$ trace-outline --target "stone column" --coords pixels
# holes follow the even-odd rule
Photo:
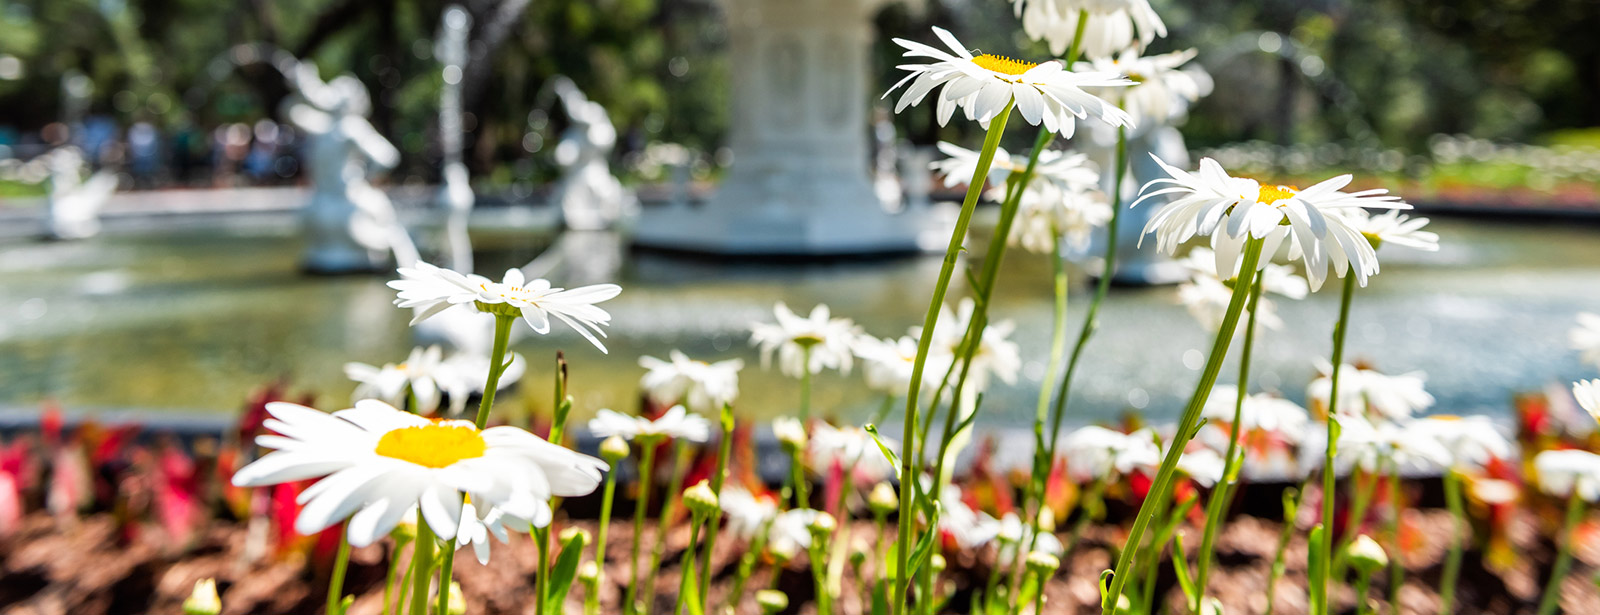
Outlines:
[[[868,110],[880,88],[870,82],[871,18],[886,0],[728,0],[723,3],[729,22],[733,119],[729,139],[734,158],[728,177],[709,201],[698,207],[647,208],[635,232],[635,243],[651,247],[720,254],[828,255],[904,252],[915,250],[921,212],[890,214],[875,193],[870,176]]]

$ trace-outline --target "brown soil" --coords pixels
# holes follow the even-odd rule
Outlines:
[[[152,527],[128,540],[108,514],[65,523],[38,513],[29,517],[17,532],[0,541],[0,615],[175,613],[197,579],[215,576],[227,613],[275,615],[320,613],[326,592],[326,571],[303,556],[246,558],[246,527],[230,522],[215,522],[189,546],[173,544]],[[1525,513],[1514,520],[1510,538],[1520,558],[1513,569],[1501,573],[1485,569],[1477,552],[1469,551],[1464,561],[1456,613],[1532,614],[1553,558],[1549,528],[1535,527],[1539,520]],[[1218,539],[1210,588],[1230,615],[1261,612],[1279,524],[1242,515],[1228,524]],[[458,554],[456,572],[472,614],[532,613],[536,549],[524,535],[508,545],[495,544],[491,566],[480,566],[467,550]],[[1111,559],[1106,545],[1122,542],[1122,527],[1092,526],[1047,589],[1047,613],[1098,613],[1096,581]],[[1440,510],[1416,510],[1406,520],[1416,533],[1415,546],[1404,557],[1407,581],[1401,591],[1402,613],[1437,613],[1437,587],[1451,520]],[[355,550],[345,588],[357,597],[351,615],[381,614],[387,544]],[[811,577],[802,557],[774,578],[770,566],[760,565],[739,600],[738,613],[755,613],[754,589],[776,586],[791,595],[791,613],[813,613]],[[1600,549],[1591,540],[1575,549],[1575,567],[1563,587],[1563,608],[1571,614],[1600,614],[1600,591],[1591,579],[1600,560]],[[951,554],[942,583],[954,591],[951,610],[965,613],[973,591],[987,580],[991,557],[987,554]],[[629,523],[621,518],[612,528],[607,583],[601,589],[602,613],[615,613],[628,577]],[[1307,610],[1304,585],[1305,533],[1300,531],[1290,546],[1286,579],[1279,583],[1277,613],[1294,614]],[[671,531],[654,595],[657,613],[670,612],[678,583],[677,562],[688,539],[687,527]],[[717,543],[711,605],[726,604],[738,560],[747,546],[725,537]],[[840,615],[862,615],[861,589],[846,575],[844,598],[837,604]],[[1170,565],[1162,567],[1160,589],[1169,599],[1169,612],[1183,612]],[[1353,610],[1354,592],[1342,587],[1335,598],[1346,611]],[[582,588],[572,589],[565,611],[581,612]],[[1379,602],[1389,594],[1385,580],[1374,579],[1371,598]],[[870,524],[855,524],[853,533],[864,541],[873,532]],[[1191,550],[1198,541],[1198,530],[1189,530]],[[594,531],[592,521],[572,523]]]

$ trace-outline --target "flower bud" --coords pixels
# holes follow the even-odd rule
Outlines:
[[[572,548],[575,546],[580,549],[590,543],[591,539],[591,534],[586,530],[580,527],[571,526],[564,529],[559,533],[558,538],[563,548]]]
[[[941,554],[936,553],[931,556],[929,564],[933,573],[936,574],[942,573],[947,567],[947,559]]]
[[[446,607],[446,615],[465,615],[467,609],[465,599],[460,586],[458,582],[450,581],[450,592]]]
[[[1029,553],[1026,558],[1025,563],[1029,572],[1047,577],[1054,574],[1061,564],[1059,557],[1044,551],[1035,550]]]
[[[1207,597],[1202,606],[1201,615],[1225,615],[1225,611],[1222,603],[1216,597]]]
[[[719,499],[717,495],[710,487],[706,480],[702,480],[683,492],[683,498],[686,505],[696,517],[705,518],[719,512]]]
[[[191,594],[182,604],[183,615],[218,615],[222,609],[221,601],[216,589],[216,584],[214,578],[205,578],[196,582]]]
[[[789,600],[786,594],[780,591],[771,589],[764,589],[756,592],[756,600],[763,613],[769,615],[785,610],[789,604]]]
[[[395,540],[397,544],[407,544],[414,541],[417,536],[417,516],[418,512],[415,508],[404,514],[399,522],[390,533],[391,538]]]
[[[819,511],[809,527],[811,533],[815,540],[827,540],[837,529],[837,521],[831,514]]]
[[[1053,533],[1056,531],[1056,516],[1052,508],[1047,504],[1041,506],[1038,519],[1040,532]]]
[[[600,572],[599,565],[593,560],[585,560],[579,567],[577,572],[578,580],[588,589],[593,590],[598,584]]]
[[[863,565],[869,554],[862,546],[858,544],[851,549],[849,556],[849,562],[852,568],[857,570]]]
[[[602,458],[609,463],[614,464],[618,461],[629,456],[630,452],[630,448],[627,441],[617,435],[612,435],[604,440],[600,446],[600,454]]]
[[[895,489],[886,482],[881,482],[874,486],[868,497],[869,508],[876,515],[886,515],[898,509],[899,505],[899,500]]]
[[[804,426],[799,420],[786,417],[781,417],[774,420],[772,426],[775,437],[784,446],[785,450],[792,452],[805,449],[807,439]]]
[[[1383,548],[1369,536],[1361,534],[1349,545],[1347,552],[1351,563],[1362,575],[1368,575],[1388,565],[1388,557]]]

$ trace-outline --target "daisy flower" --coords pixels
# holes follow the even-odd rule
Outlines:
[[[977,342],[978,347],[972,356],[968,377],[968,386],[974,393],[986,391],[993,378],[998,378],[1007,384],[1015,384],[1022,365],[1019,346],[1009,338],[1016,328],[1012,320],[1003,320],[986,326]],[[975,311],[975,302],[971,297],[962,299],[954,312],[947,305],[941,306],[941,312],[933,333],[930,354],[935,352],[952,357],[963,356],[962,348],[966,333]],[[921,338],[921,326],[910,328],[911,337]],[[960,366],[951,373],[951,378],[959,378]]]
[[[1464,468],[1482,468],[1494,459],[1510,459],[1512,455],[1512,445],[1487,416],[1462,417],[1451,415],[1433,415],[1418,419],[1409,424],[1414,433],[1425,434],[1441,443],[1452,455],[1451,467]]]
[[[734,359],[711,363],[693,360],[678,350],[671,350],[669,362],[645,355],[639,359],[639,365],[649,371],[641,378],[640,385],[657,404],[684,402],[690,407],[703,412],[717,412],[726,404],[731,404],[738,396],[738,373],[744,366],[742,359]]]
[[[778,515],[777,503],[770,496],[758,496],[738,485],[725,485],[719,496],[719,506],[728,518],[726,529],[747,542],[751,541],[769,525]]]
[[[1392,421],[1372,422],[1360,417],[1340,418],[1341,429],[1335,459],[1336,469],[1343,473],[1355,465],[1365,471],[1386,473],[1401,470],[1436,472],[1451,467],[1454,457],[1449,449],[1429,432],[1426,425],[1418,426],[1416,420],[1403,424]],[[1303,451],[1314,449],[1317,455],[1323,455],[1325,441],[1320,448],[1308,442]]]
[[[1016,218],[1008,237],[1008,244],[1039,254],[1052,254],[1057,241],[1065,240],[1072,249],[1081,250],[1087,246],[1092,232],[1108,223],[1114,212],[1105,195],[1093,183],[1086,184],[1043,181],[1029,183],[1020,197]],[[1081,167],[1096,178],[1097,172]]]
[[[897,470],[884,455],[871,435],[859,427],[850,426],[839,428],[819,421],[813,427],[809,441],[809,452],[807,462],[813,472],[819,475],[826,475],[837,465],[854,474],[858,482],[877,482],[885,479]],[[897,448],[897,442],[885,439],[884,444],[893,450]]]
[[[804,424],[796,418],[784,416],[774,419],[771,426],[775,439],[783,444],[797,449],[805,445],[807,438],[806,430]]]
[[[1047,181],[1082,190],[1093,189],[1099,184],[1099,174],[1083,154],[1071,154],[1057,150],[1047,149],[1041,152],[1034,171],[1034,182]],[[975,175],[981,152],[970,150],[948,142],[939,142],[936,147],[948,157],[930,163],[930,168],[944,177],[944,186],[948,188],[966,183]],[[1014,157],[1002,147],[997,147],[990,168],[989,187],[1002,189],[1008,176],[1026,171],[1027,157]],[[1001,195],[990,195],[998,200]]]
[[[770,526],[768,548],[789,558],[810,547],[812,539],[811,525],[821,513],[815,509],[791,509],[778,514]]]
[[[463,383],[472,393],[481,393],[486,382],[492,362],[487,352],[482,354],[458,352],[444,359],[442,367]],[[506,366],[499,378],[497,389],[504,390],[516,383],[525,374],[527,362],[519,353],[507,352]]]
[[[1202,85],[1192,73],[1179,68],[1197,55],[1197,50],[1191,49],[1150,56],[1141,56],[1139,48],[1129,47],[1114,56],[1098,57],[1086,62],[1079,62],[1077,66],[1088,71],[1124,75],[1135,83],[1123,90],[1091,91],[1097,95],[1107,98],[1121,94],[1121,106],[1140,124],[1165,124],[1185,112],[1190,105],[1202,96]]]
[[[363,399],[377,399],[396,407],[405,407],[408,392],[415,398],[418,412],[430,415],[439,408],[443,396],[448,395],[451,401],[451,414],[458,414],[465,406],[471,388],[461,376],[444,364],[441,347],[435,345],[424,348],[414,348],[404,362],[386,364],[380,367],[357,362],[347,362],[343,368],[346,376],[359,384],[352,394],[352,402]]]
[[[814,375],[826,369],[835,369],[847,374],[852,366],[853,347],[862,332],[849,318],[831,318],[829,307],[823,303],[815,306],[808,317],[801,318],[780,301],[774,307],[777,323],[757,323],[752,325],[752,344],[759,347],[763,369],[768,368],[774,353],[778,354],[780,370],[787,376],[799,378],[805,369]],[[802,365],[807,349],[810,363]]]
[[[941,126],[946,124],[959,106],[968,118],[985,126],[1012,102],[1027,122],[1070,138],[1075,130],[1075,121],[1094,116],[1113,126],[1131,126],[1133,120],[1126,112],[1085,91],[1084,87],[1114,87],[1133,83],[1116,74],[1067,71],[1061,62],[1032,63],[989,54],[974,55],[946,30],[934,26],[935,35],[948,47],[947,51],[897,37],[894,42],[907,50],[905,58],[930,58],[932,62],[924,64],[904,64],[898,67],[911,73],[884,93],[885,98],[902,87],[907,87],[896,105],[896,114],[921,101],[938,88],[936,115]]]
[[[1283,398],[1265,394],[1247,395],[1239,414],[1240,429],[1241,433],[1257,430],[1285,434],[1295,441],[1303,437],[1310,421],[1307,411],[1296,403]],[[1217,385],[1202,408],[1201,417],[1213,423],[1227,424],[1233,421],[1238,392],[1235,385]]]
[[[353,408],[329,414],[295,404],[276,402],[266,405],[271,417],[263,425],[274,433],[256,438],[257,445],[275,450],[236,472],[231,480],[235,486],[254,487],[322,477],[298,497],[302,507],[294,529],[305,536],[319,532],[349,517],[347,536],[352,546],[365,546],[391,531],[411,508],[420,508],[421,516],[441,539],[455,539],[460,523],[464,496],[520,518],[548,522],[550,497],[574,497],[593,492],[608,466],[602,461],[561,447],[523,430],[507,426],[478,430],[471,421],[449,420],[434,421],[396,409],[378,400],[361,400]]]
[[[940,530],[951,536],[961,548],[970,550],[979,548],[996,538],[1001,529],[1001,524],[988,514],[974,509],[967,505],[960,488],[950,485],[946,485],[942,488],[939,500],[940,508],[940,515],[937,522]]]
[[[456,549],[471,546],[480,564],[487,565],[490,558],[491,547],[490,540],[491,536],[502,544],[508,544],[510,532],[529,533],[532,527],[546,527],[550,521],[548,513],[536,523],[507,514],[495,506],[480,512],[469,500],[462,507],[460,528],[456,537]]]
[[[1080,481],[1105,479],[1114,471],[1120,474],[1128,474],[1138,468],[1158,466],[1160,462],[1160,450],[1147,430],[1140,430],[1131,435],[1093,425],[1080,428],[1065,438],[1061,445],[1069,473],[1076,480]]]
[[[1543,451],[1534,457],[1534,464],[1540,488],[1549,495],[1565,498],[1574,494],[1586,501],[1593,502],[1600,501],[1600,455],[1581,450],[1568,449]]]
[[[908,393],[918,348],[919,339],[908,336],[881,339],[865,336],[858,340],[854,352],[863,362],[865,379],[868,386],[874,390],[898,397],[903,397]],[[925,370],[929,373],[945,373],[952,358],[943,352],[930,352],[925,361]],[[938,383],[935,379],[923,379],[923,386],[931,391]]]
[[[589,430],[596,436],[603,439],[614,435],[627,440],[667,438],[680,439],[702,444],[710,439],[711,422],[698,414],[690,413],[681,405],[675,405],[654,421],[641,416],[626,415],[609,409],[601,409],[588,424]]]
[[[1232,265],[1234,269],[1226,281],[1219,278],[1215,253],[1205,247],[1195,247],[1181,262],[1190,272],[1190,278],[1178,286],[1177,293],[1178,302],[1203,326],[1212,331],[1220,328],[1232,298],[1233,291],[1232,284],[1237,277],[1238,261],[1219,263],[1223,266]],[[1295,299],[1303,298],[1309,293],[1305,279],[1295,274],[1292,267],[1268,263],[1261,271],[1263,293],[1280,295]],[[1276,314],[1276,304],[1264,295],[1257,300],[1258,320],[1265,327],[1276,330],[1282,328],[1283,322]]]
[[[1353,220],[1358,228],[1376,248],[1384,244],[1398,245],[1424,251],[1439,251],[1439,237],[1436,233],[1420,230],[1429,223],[1429,219],[1420,217],[1412,217],[1402,214],[1397,210],[1390,210],[1378,215],[1371,215],[1362,209],[1349,209],[1344,213]]]
[[[1221,455],[1214,450],[1207,448],[1200,448],[1186,452],[1180,456],[1177,464],[1178,470],[1200,485],[1209,488],[1214,486],[1222,479],[1225,468],[1225,463]],[[1146,469],[1149,474],[1154,475],[1159,465],[1153,465]]]
[[[1053,54],[1060,56],[1066,52],[1076,36],[1080,15],[1086,12],[1089,21],[1084,28],[1081,49],[1084,54],[1091,57],[1107,56],[1131,46],[1136,36],[1143,46],[1148,46],[1157,36],[1164,37],[1168,34],[1164,24],[1147,0],[1012,0],[1015,13],[1022,21],[1024,31],[1031,39],[1046,42]]]
[[[550,318],[554,317],[570,326],[604,353],[605,348],[595,335],[606,336],[601,326],[610,324],[610,314],[593,304],[614,298],[622,289],[612,283],[569,289],[555,288],[545,279],[527,280],[519,269],[510,269],[499,283],[475,274],[464,274],[419,261],[414,267],[398,269],[401,279],[389,282],[388,286],[398,291],[395,303],[398,307],[421,309],[410,323],[415,325],[450,307],[466,304],[484,312],[521,317],[536,333],[547,334],[550,330]]]
[[[1319,359],[1317,369],[1321,375],[1308,385],[1307,398],[1324,408],[1334,407],[1336,412],[1343,416],[1362,416],[1370,410],[1390,420],[1406,420],[1418,412],[1431,407],[1436,399],[1425,390],[1425,373],[1419,371],[1393,376],[1347,364],[1341,365],[1339,399],[1336,407],[1329,404],[1332,385],[1330,364]]]
[[[1290,243],[1290,260],[1304,260],[1311,289],[1316,291],[1326,279],[1330,264],[1340,278],[1352,272],[1364,287],[1369,276],[1378,272],[1379,265],[1373,244],[1342,213],[1355,208],[1407,209],[1411,207],[1381,188],[1350,193],[1341,190],[1353,180],[1351,175],[1340,175],[1302,190],[1292,186],[1264,186],[1252,179],[1231,177],[1213,158],[1202,158],[1196,174],[1178,169],[1151,155],[1170,177],[1155,179],[1145,185],[1135,206],[1147,199],[1168,194],[1180,195],[1156,210],[1143,230],[1144,235],[1155,234],[1159,250],[1174,255],[1179,244],[1197,235],[1226,234],[1212,243],[1224,263],[1236,260],[1247,238],[1262,239],[1265,247],[1274,248],[1287,238]],[[1218,268],[1222,270],[1236,269],[1237,265]]]
[[[1011,566],[1017,556],[1020,546],[1033,543],[1033,550],[1059,556],[1064,553],[1064,546],[1054,534],[1049,532],[1039,533],[1036,540],[1031,525],[1023,522],[1019,516],[1013,512],[1007,512],[999,519],[999,528],[996,538],[1000,543],[996,553],[998,561],[1004,566]]]
[[[1569,335],[1570,345],[1574,350],[1578,350],[1583,361],[1600,368],[1600,314],[1584,312],[1577,315],[1578,326],[1570,330]]]
[[[1579,406],[1598,422],[1600,422],[1600,379],[1589,379],[1591,380],[1574,382],[1572,386],[1572,393]]]

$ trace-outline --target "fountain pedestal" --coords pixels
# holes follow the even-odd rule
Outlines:
[[[890,213],[876,194],[870,175],[868,118],[871,17],[887,0],[729,0],[723,3],[729,22],[733,116],[729,142],[734,158],[731,170],[713,197],[700,206],[664,206],[645,209],[635,230],[634,243],[647,247],[716,254],[777,255],[840,255],[914,252],[922,226],[920,212]]]

